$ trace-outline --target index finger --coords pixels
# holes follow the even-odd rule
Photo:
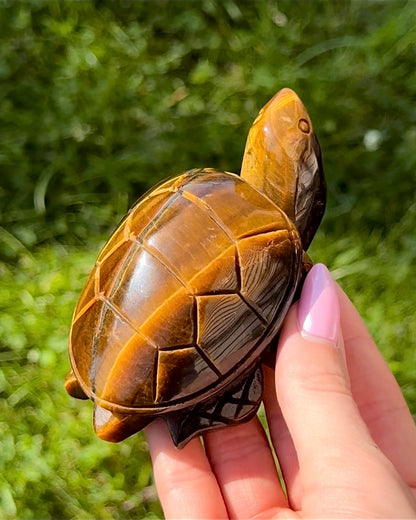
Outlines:
[[[359,314],[342,289],[337,285],[337,291],[340,304],[341,324],[345,347],[346,358],[350,379],[352,393],[361,415],[369,430],[372,437],[376,443],[393,464],[406,482],[411,487],[416,488],[416,427],[399,386],[371,337]]]

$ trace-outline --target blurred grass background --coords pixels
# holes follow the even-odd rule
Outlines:
[[[91,430],[91,403],[73,401],[64,393],[62,382],[68,367],[67,338],[73,307],[98,251],[131,203],[158,180],[194,167],[207,166],[238,172],[247,132],[258,110],[280,87],[289,86],[299,93],[310,113],[322,147],[328,187],[327,214],[310,251],[314,260],[325,262],[358,307],[401,386],[413,414],[416,410],[416,284],[415,280],[416,234],[416,2],[323,1],[191,2],[178,1],[126,2],[24,2],[2,1],[0,9],[0,517],[6,519],[77,518],[158,518],[162,515],[152,484],[151,468],[144,438],[139,434],[117,446],[97,440]]]

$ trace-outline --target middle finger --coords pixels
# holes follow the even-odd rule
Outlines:
[[[249,422],[235,426],[207,433],[204,437],[205,447],[213,470],[220,485],[230,518],[250,518],[264,516],[270,518],[280,509],[287,507],[287,502],[281,486],[271,451],[264,431],[259,420],[257,416]]]

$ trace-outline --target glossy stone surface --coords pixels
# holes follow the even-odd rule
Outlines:
[[[136,205],[102,251],[81,295],[73,321],[70,350],[74,370],[86,394],[101,406],[127,412],[170,406],[176,403],[181,407],[222,385],[252,364],[263,348],[264,344],[280,325],[278,318],[290,298],[300,271],[302,256],[300,239],[294,227],[280,209],[235,175],[208,170],[201,170],[182,175],[179,183],[170,181],[148,195]],[[142,214],[152,216],[147,225],[143,225]]]
[[[263,381],[261,364],[312,261],[304,254],[321,221],[325,203],[325,186],[318,142],[305,107],[293,91],[284,88],[260,112],[249,132],[240,176],[211,169],[191,170],[154,188],[134,205],[101,252],[80,296],[71,327],[69,351],[72,368],[65,382],[66,391],[75,398],[90,398],[94,403],[94,428],[98,436],[107,441],[118,442],[142,429],[156,417],[164,417],[176,446],[182,447],[193,437],[208,430],[247,421],[255,415],[262,401]]]

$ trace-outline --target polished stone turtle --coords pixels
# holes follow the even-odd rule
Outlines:
[[[261,361],[277,334],[310,262],[305,253],[320,223],[325,207],[325,187],[319,147],[310,119],[301,101],[291,89],[283,89],[261,110],[249,132],[240,176],[211,169],[194,169],[161,184],[141,198],[130,210],[101,252],[79,298],[71,326],[69,352],[72,368],[65,382],[66,391],[75,398],[91,398],[95,405],[94,427],[98,436],[106,441],[118,442],[140,430],[157,417],[165,419],[175,445],[182,447],[194,436],[211,429],[247,421],[256,414],[262,399],[263,383]]]

